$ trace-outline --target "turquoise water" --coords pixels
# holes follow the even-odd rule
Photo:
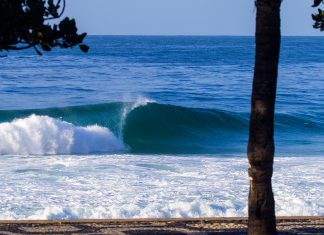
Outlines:
[[[9,145],[13,144],[26,145],[23,131],[30,133],[36,131],[39,125],[44,127],[40,129],[41,139],[46,138],[55,130],[50,131],[46,123],[54,121],[48,117],[58,120],[57,127],[62,133],[66,130],[59,126],[65,122],[72,123],[76,128],[97,125],[108,129],[119,139],[123,141],[126,147],[122,151],[126,153],[171,154],[215,154],[221,156],[225,154],[238,155],[244,154],[246,146],[248,133],[248,113],[244,113],[213,109],[191,108],[157,103],[150,101],[142,101],[137,104],[132,102],[123,102],[93,105],[75,106],[60,108],[4,111],[0,111],[1,122],[10,122],[15,119],[20,119],[21,125],[25,126],[24,130],[18,129],[13,121],[8,128],[2,125],[2,138],[15,139],[15,135],[23,137],[7,143]],[[321,155],[323,151],[323,127],[320,122],[305,115],[282,114],[277,114],[276,123],[276,138],[279,154],[293,156],[306,155]],[[72,151],[63,152],[57,151],[51,152],[31,150],[23,153],[40,154],[81,153]],[[6,149],[5,141],[2,145],[3,154],[20,154]],[[113,145],[116,141],[98,139],[105,146]],[[82,153],[105,153],[99,149],[92,149],[90,145],[89,152]],[[47,118],[32,120],[28,117],[34,114]],[[31,139],[33,144],[37,143],[32,134],[27,137]],[[56,137],[51,136],[54,141],[58,141]],[[117,153],[122,150],[118,148]],[[85,135],[84,140],[89,136]],[[49,134],[44,131],[49,131]]]
[[[33,51],[9,53],[8,57],[2,58],[0,92],[0,122],[10,122],[16,118],[27,118],[30,114],[44,115],[82,127],[96,125],[106,128],[125,145],[124,152],[134,153],[205,154],[245,154],[246,148],[251,87],[253,74],[254,44],[254,37],[142,37],[110,36],[90,36],[87,41],[91,48],[90,53],[85,55],[76,50],[55,51],[39,58]],[[324,98],[323,91],[324,83],[323,70],[324,58],[322,54],[324,47],[323,37],[283,37],[279,75],[276,120],[276,134],[277,154],[283,156],[323,155],[324,149]],[[0,154],[20,153],[10,147],[0,145]],[[10,145],[23,145],[22,137],[18,140],[6,143]],[[3,138],[13,133],[22,133],[9,128],[4,134]],[[45,151],[35,151],[31,149],[21,153],[49,153]],[[99,149],[89,146],[89,153],[96,153]]]

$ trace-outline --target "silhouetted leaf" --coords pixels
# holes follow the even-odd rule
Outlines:
[[[78,39],[79,43],[82,43],[84,39],[87,35],[87,33],[82,33],[82,34],[78,36]]]
[[[51,47],[45,44],[42,44],[41,47],[44,51],[51,51]]]
[[[82,44],[83,41],[87,34],[86,33],[78,34],[75,20],[67,17],[56,24],[49,24],[47,20],[58,19],[65,7],[65,0],[0,0],[0,51],[5,50],[18,50],[33,47],[37,54],[41,55],[40,49],[44,51],[50,51],[53,47],[70,48]],[[83,46],[79,48],[83,51],[88,51],[89,47]],[[60,5],[63,5],[62,9],[60,9]]]
[[[78,46],[80,47],[80,49],[85,53],[87,53],[89,51],[89,47],[87,45],[83,44],[82,44]]]
[[[320,5],[321,4],[323,0],[314,0],[314,5],[313,3],[312,7],[316,7]]]
[[[42,56],[42,54],[35,45],[34,47],[33,47],[36,52],[39,56]]]

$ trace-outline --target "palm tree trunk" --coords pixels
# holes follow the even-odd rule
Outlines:
[[[278,68],[280,45],[280,10],[281,0],[256,0],[257,13],[256,20],[256,50],[254,76],[251,107],[250,126],[248,149],[250,187],[249,198],[249,230],[249,235],[276,234],[275,206],[271,180],[273,172],[274,146],[274,115]]]

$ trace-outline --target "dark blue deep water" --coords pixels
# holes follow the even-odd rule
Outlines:
[[[60,51],[56,50],[39,58],[33,50],[8,54],[0,60],[0,136],[6,140],[0,144],[0,154],[39,153],[47,154],[49,148],[43,139],[54,138],[53,131],[66,130],[60,124],[67,122],[76,127],[94,125],[109,129],[115,137],[125,145],[124,152],[142,153],[195,154],[213,154],[219,156],[227,154],[244,154],[246,149],[251,88],[253,75],[254,55],[254,37],[166,37],[112,36],[89,36],[86,43],[92,48],[88,54],[84,54],[77,49]],[[276,107],[276,154],[283,156],[304,156],[323,155],[324,151],[324,37],[283,37],[279,73],[277,102]],[[21,150],[18,145],[34,144],[39,140],[45,146],[36,150],[32,148]],[[54,121],[50,117],[61,122],[49,135],[48,123]],[[44,119],[30,119],[32,114],[49,117]],[[86,153],[98,152],[98,148],[89,147]],[[33,133],[35,124],[41,133]],[[37,140],[25,140],[37,135]],[[12,121],[19,118],[19,124]],[[82,134],[87,140],[87,132]],[[53,153],[67,153],[58,151]]]

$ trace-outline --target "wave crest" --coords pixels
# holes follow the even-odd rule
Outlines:
[[[25,110],[0,110],[0,154],[76,154],[99,153],[117,153],[121,151],[128,151],[132,153],[169,154],[240,154],[246,151],[246,146],[248,135],[249,113],[238,113],[216,109],[206,109],[185,107],[156,103],[143,97],[135,102],[119,102],[102,104],[57,108]],[[301,114],[276,114],[276,131],[275,136],[277,149],[277,153],[286,155],[291,154],[309,155],[309,149],[312,148],[312,155],[321,155],[323,151],[323,119]]]
[[[116,152],[125,150],[124,144],[107,128],[94,125],[83,127],[74,125],[64,121],[46,116],[39,116],[34,114],[24,118],[16,119],[11,122],[1,123],[0,126],[0,154],[13,154],[17,155],[26,154],[36,154],[40,155],[49,154],[83,154],[103,152]]]

